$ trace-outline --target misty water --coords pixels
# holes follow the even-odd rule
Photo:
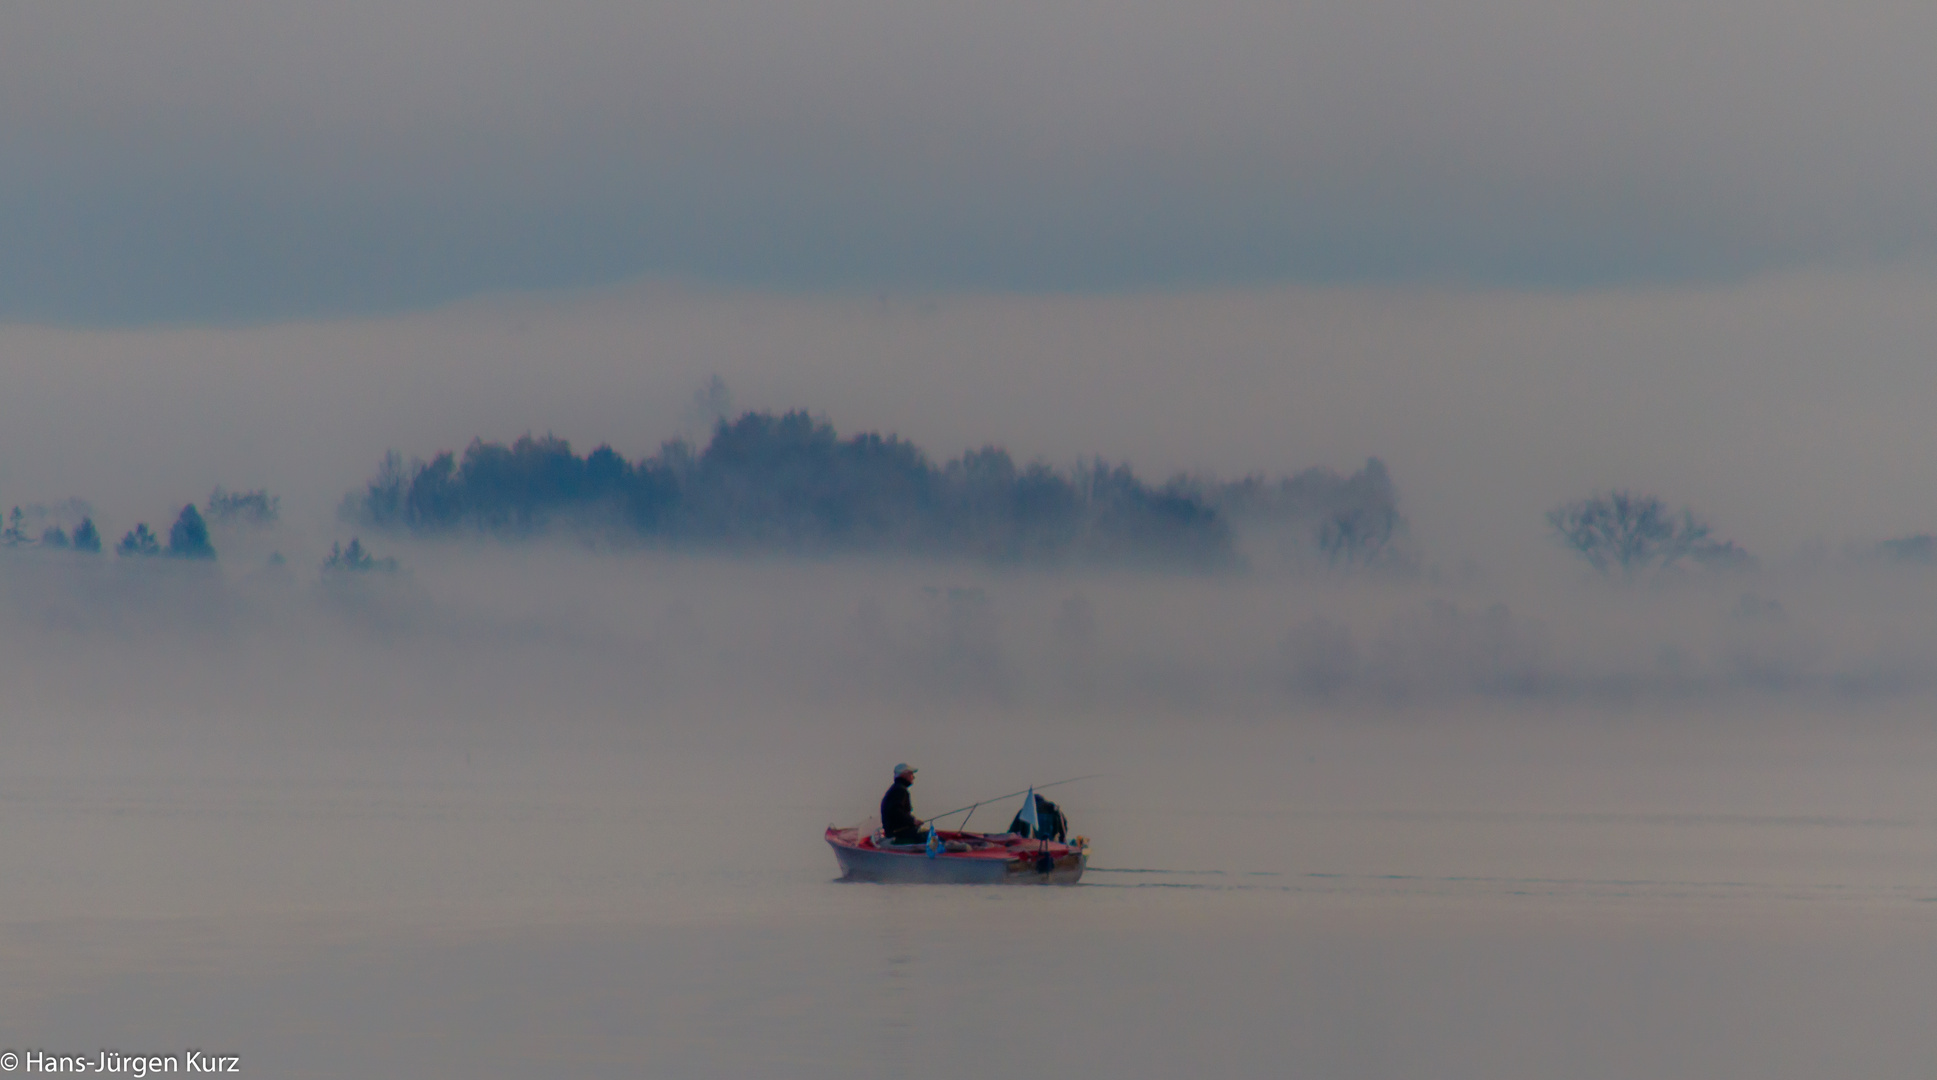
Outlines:
[[[406,571],[350,581],[269,566],[232,538],[226,567],[20,555],[6,566],[6,753],[0,761],[0,1010],[6,1047],[68,1054],[222,1052],[254,1076],[972,1076],[1041,1070],[1104,1076],[1768,1077],[1925,1075],[1937,1043],[1925,1020],[1937,976],[1937,741],[1921,689],[1914,576],[1794,575],[1745,605],[1742,584],[1624,592],[1570,578],[1550,587],[1023,570],[884,560],[787,561],[588,552],[569,546],[399,545]],[[899,760],[919,765],[918,814],[1077,774],[1104,774],[1055,792],[1093,852],[1091,873],[1073,889],[841,884],[821,829],[868,819]]]
[[[0,8],[0,1004],[0,1063],[206,1054],[251,1077],[1237,1077],[1680,1080],[1931,1076],[1937,962],[1937,423],[1935,4],[1308,2],[909,4],[854,0],[106,4]],[[920,765],[919,814],[1074,775],[1053,793],[1093,848],[1090,874],[1071,889],[844,885],[821,830],[869,820],[896,761]],[[1659,558],[1611,559],[1591,542],[1611,505],[1647,506]]]

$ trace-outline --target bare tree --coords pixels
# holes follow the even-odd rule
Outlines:
[[[1740,567],[1753,562],[1747,552],[1733,543],[1711,539],[1711,527],[1686,508],[1675,514],[1657,497],[1617,489],[1558,507],[1546,514],[1546,520],[1562,543],[1588,561],[1599,573],[1627,578],[1645,570],[1664,570],[1685,559],[1710,567]]]
[[[264,489],[240,492],[228,492],[218,486],[213,491],[207,503],[206,518],[221,523],[240,521],[256,525],[275,523],[279,515],[279,497],[271,495]]]

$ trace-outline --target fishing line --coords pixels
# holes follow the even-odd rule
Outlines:
[[[927,820],[931,823],[956,814],[967,812],[971,814],[979,806],[1026,794],[1032,790],[1038,791],[1068,783],[1107,776],[1109,774],[1088,774],[1088,775],[1065,779],[1042,785],[1036,785],[1007,794],[982,800],[967,806],[936,815]]]

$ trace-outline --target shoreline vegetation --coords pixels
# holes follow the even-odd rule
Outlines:
[[[1256,475],[1233,483],[1183,475],[1152,485],[1126,466],[1095,459],[1064,470],[1038,460],[1020,465],[1001,447],[986,446],[937,465],[917,444],[867,431],[842,438],[829,422],[798,410],[780,414],[751,412],[717,422],[704,448],[676,439],[634,463],[604,444],[581,456],[563,438],[525,435],[509,445],[475,439],[465,450],[407,463],[393,450],[363,490],[344,499],[342,518],[369,528],[423,534],[479,533],[516,538],[565,529],[661,545],[786,553],[889,552],[1029,563],[1139,564],[1205,570],[1240,567],[1233,530],[1261,522],[1298,534],[1313,557],[1331,565],[1410,568],[1407,531],[1389,475],[1376,458],[1351,476],[1317,468],[1272,481]]]
[[[842,437],[829,421],[802,410],[727,414],[721,409],[704,447],[679,438],[632,462],[604,443],[582,456],[562,437],[526,434],[509,444],[474,438],[462,452],[443,450],[425,462],[390,450],[366,485],[342,498],[336,515],[343,523],[379,534],[516,540],[562,534],[625,546],[779,555],[884,554],[1037,566],[1121,566],[1203,573],[1254,570],[1254,556],[1275,568],[1438,578],[1410,532],[1390,472],[1376,456],[1351,474],[1319,466],[1276,478],[1256,473],[1233,481],[1181,472],[1158,484],[1098,457],[1061,468],[1039,459],[1019,464],[1005,448],[989,444],[938,464],[923,448],[896,435],[861,432]],[[1605,580],[1669,583],[1697,574],[1758,572],[1761,562],[1686,506],[1677,510],[1653,494],[1616,488],[1556,506],[1544,516],[1549,537]],[[15,506],[0,521],[0,547],[214,560],[213,528],[269,529],[280,521],[280,498],[265,490],[229,491],[216,487],[203,510],[187,503],[165,535],[139,522],[113,545],[92,506],[80,499]],[[1937,539],[1921,534],[1844,545],[1842,557],[1852,564],[1937,565]],[[331,546],[323,571],[393,570],[397,560],[374,555],[354,536]]]

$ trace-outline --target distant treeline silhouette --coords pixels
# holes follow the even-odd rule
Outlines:
[[[170,530],[165,548],[160,537],[146,522],[137,523],[111,550],[123,557],[169,556],[190,559],[214,559],[216,555],[209,532],[209,524],[264,526],[276,522],[281,500],[264,489],[231,493],[218,486],[210,496],[205,517],[192,503],[184,506]],[[0,548],[34,548],[101,554],[104,541],[89,503],[72,497],[60,503],[14,506],[0,521]]]
[[[842,439],[828,422],[796,410],[782,415],[754,412],[718,422],[704,450],[676,440],[635,464],[605,445],[580,457],[563,438],[524,436],[511,445],[474,440],[461,455],[449,452],[407,465],[393,451],[363,492],[346,501],[346,516],[370,525],[426,533],[472,530],[501,535],[529,535],[557,525],[613,529],[674,545],[781,551],[885,551],[1022,561],[1147,562],[1198,567],[1219,567],[1236,561],[1232,529],[1220,504],[1242,487],[1181,478],[1153,487],[1124,466],[1095,462],[1067,471],[1039,462],[1019,466],[1002,448],[984,447],[937,466],[920,447],[897,437],[862,432]],[[1266,503],[1266,485],[1254,479],[1247,490]]]
[[[1399,512],[1396,490],[1384,462],[1372,457],[1360,471],[1348,475],[1317,466],[1273,481],[1254,475],[1235,482],[1183,479],[1171,481],[1172,489],[1191,493],[1240,526],[1255,526],[1277,533],[1293,558],[1335,569],[1372,569],[1409,573],[1419,568],[1406,520]]]

